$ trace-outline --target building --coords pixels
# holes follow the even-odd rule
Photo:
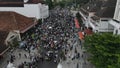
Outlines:
[[[9,32],[1,31],[0,32],[0,59],[1,57],[4,53],[4,52],[8,50],[8,46],[5,45],[5,41],[7,37],[8,33]]]
[[[0,11],[13,11],[28,17],[34,17],[38,19],[40,19],[45,18],[49,16],[49,9],[47,5],[40,3],[44,1],[40,0],[0,0]]]
[[[64,1],[62,2],[66,1],[69,2],[74,0],[52,0],[52,2],[58,3]]]
[[[111,20],[109,21],[111,25],[115,26],[114,27],[114,29],[113,33],[116,34],[120,34],[120,0],[117,0],[116,5],[115,12],[113,20]]]
[[[116,6],[116,1],[118,0],[92,0],[86,4],[85,5],[81,7],[80,12],[83,22],[84,23],[86,27],[92,27],[93,31],[96,32],[113,32],[114,28],[114,26],[110,24],[109,25],[109,20],[113,19],[114,15],[115,8]]]
[[[35,25],[37,24],[37,20],[38,19],[34,18],[27,17],[15,12],[8,11],[2,12],[1,10],[0,15],[0,48],[3,48],[1,49],[0,50],[0,56],[4,54],[4,53],[8,48],[10,43],[11,45],[14,39],[20,41],[21,41],[21,36],[19,35],[25,32]]]
[[[120,6],[119,8],[120,4],[120,0],[117,0],[115,11],[114,18],[115,19],[119,21],[120,21]]]

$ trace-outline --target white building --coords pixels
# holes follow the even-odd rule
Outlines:
[[[114,26],[113,34],[120,34],[120,21],[118,21],[114,19],[110,20],[109,23],[113,26]]]
[[[114,18],[115,19],[119,21],[120,21],[120,0],[117,0],[115,11]]]
[[[111,20],[109,21],[110,23],[110,24],[114,26],[114,30],[113,33],[116,34],[120,34],[120,0],[117,0],[116,5],[114,17],[113,19],[115,20]]]
[[[83,22],[84,23],[86,27],[92,27],[94,32],[114,32],[114,26],[109,23],[110,21],[108,20],[112,20],[114,15],[115,8],[116,2],[116,0],[95,0],[93,1],[92,1],[88,3],[82,7],[81,8],[80,12]]]
[[[0,7],[0,11],[13,11],[28,17],[34,17],[38,19],[45,18],[49,16],[49,10],[48,5],[43,4],[39,3],[28,3],[29,0],[24,0],[24,4],[23,2],[24,6],[22,7]]]

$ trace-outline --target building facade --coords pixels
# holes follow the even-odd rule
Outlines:
[[[25,32],[37,24],[37,19],[32,17],[32,18],[27,17],[15,12],[7,11],[3,11],[5,12],[0,11],[0,57],[8,50],[9,46],[9,45],[13,45],[15,41],[13,40],[20,41],[21,41],[21,34],[25,33]]]
[[[116,5],[115,12],[113,20],[111,20],[109,21],[111,25],[115,26],[114,27],[113,35],[114,34],[120,34],[120,0],[117,0]]]
[[[34,17],[38,19],[45,18],[49,16],[49,9],[48,5],[42,4],[38,2],[40,1],[35,2],[37,1],[35,0],[29,2],[29,0],[24,0],[24,2],[10,2],[11,3],[7,2],[8,4],[12,4],[13,3],[13,5],[16,4],[23,4],[23,6],[17,6],[19,7],[15,6],[11,7],[7,6],[9,7],[5,6],[6,7],[2,6],[0,7],[0,11],[13,11],[28,17]],[[4,2],[2,2],[0,3],[1,5],[1,3],[4,4]],[[5,2],[5,4],[6,4],[6,3]]]
[[[116,0],[93,0],[91,1],[85,5],[81,7],[80,12],[83,22],[84,23],[86,27],[92,27],[93,31],[96,32],[113,32],[114,30],[114,26],[109,23],[109,20],[112,20],[114,16],[114,13],[116,5]]]
[[[116,5],[115,11],[114,18],[115,19],[119,21],[120,21],[120,0],[117,0]]]

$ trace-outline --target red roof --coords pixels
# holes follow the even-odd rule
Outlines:
[[[80,28],[78,20],[76,18],[74,19],[76,28]]]
[[[36,24],[36,22],[34,22],[34,19],[26,17],[15,12],[0,12],[0,30],[3,31],[3,30],[9,32],[12,30],[18,30],[22,33],[23,33],[30,28]]]

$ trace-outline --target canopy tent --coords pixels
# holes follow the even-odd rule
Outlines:
[[[57,67],[58,68],[62,68],[62,64],[60,62]]]
[[[9,65],[8,63],[7,68],[16,68],[12,65],[14,64],[9,62]]]
[[[84,39],[84,34],[82,32],[78,32],[79,39],[82,40]]]
[[[80,28],[78,20],[76,18],[74,19],[76,28]]]

